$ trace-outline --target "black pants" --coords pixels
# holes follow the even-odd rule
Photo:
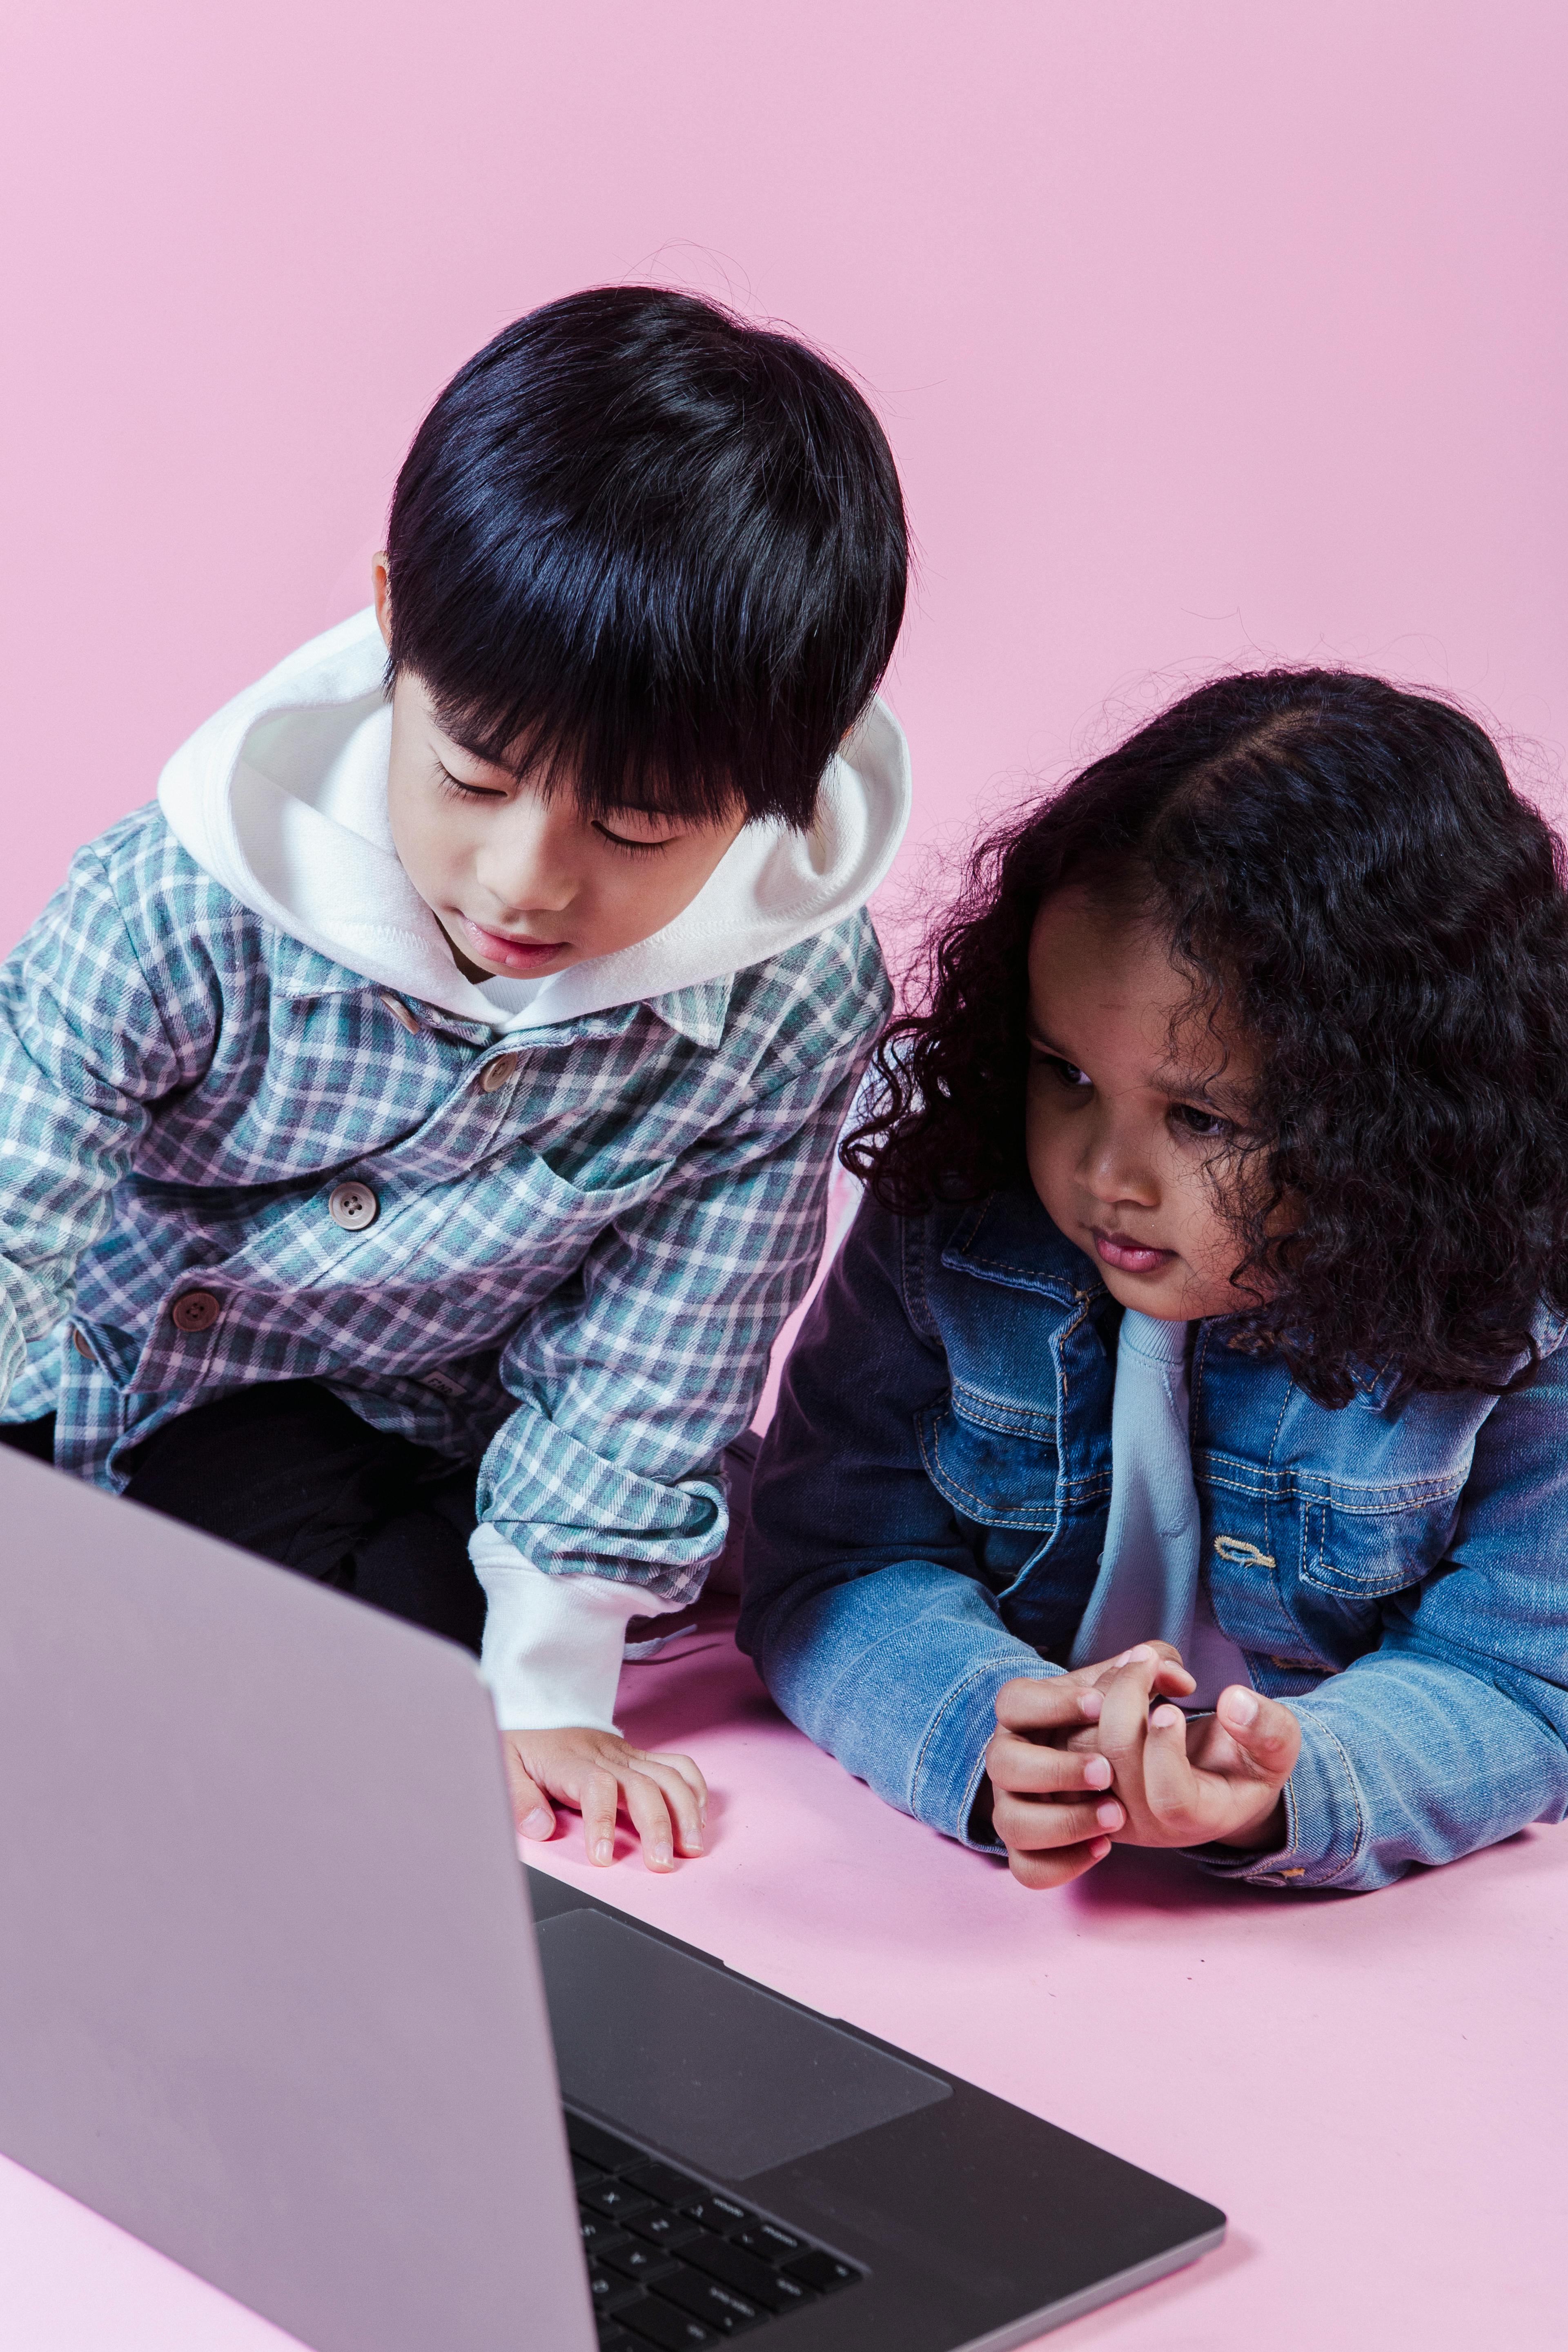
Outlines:
[[[468,1556],[468,1538],[475,1525],[476,1471],[396,1435],[375,1431],[325,1389],[309,1381],[260,1384],[183,1414],[136,1450],[128,1497],[479,1651],[486,1602]],[[52,1459],[53,1420],[0,1427],[0,1443]]]

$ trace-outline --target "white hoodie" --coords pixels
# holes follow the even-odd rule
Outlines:
[[[383,685],[386,650],[370,609],[303,646],[206,721],[166,765],[158,798],[171,829],[195,861],[262,919],[377,984],[509,1034],[555,1024],[626,1003],[654,999],[763,961],[846,919],[863,904],[887,873],[909,819],[910,784],[906,739],[890,711],[877,698],[825,771],[813,826],[802,835],[772,821],[744,827],[696,898],[670,924],[636,945],[534,981],[467,981],[435,916],[415,890],[393,847],[385,802],[392,713]],[[482,1665],[505,1726],[610,1725],[626,1621],[662,1607],[639,1585],[541,1573],[491,1528],[479,1528],[470,1550],[489,1600]]]

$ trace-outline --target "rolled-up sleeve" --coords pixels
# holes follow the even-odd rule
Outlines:
[[[1219,1874],[1274,1885],[1363,1893],[1389,1885],[1415,1866],[1438,1864],[1503,1839],[1532,1822],[1557,1822],[1568,1815],[1568,1368],[1560,1344],[1513,1382],[1480,1427],[1450,1553],[1435,1572],[1386,1604],[1381,1645],[1291,1706],[1302,1726],[1302,1754],[1286,1792],[1287,1843],[1264,1854],[1206,1848],[1198,1858]]]

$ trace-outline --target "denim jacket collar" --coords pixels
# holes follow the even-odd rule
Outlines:
[[[942,1265],[1002,1286],[1039,1291],[1068,1307],[1108,1295],[1092,1260],[1064,1237],[1031,1189],[1016,1185],[963,1209],[941,1252]]]

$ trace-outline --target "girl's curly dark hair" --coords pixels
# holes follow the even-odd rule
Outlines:
[[[924,996],[889,1027],[875,1055],[868,1107],[842,1153],[884,1204],[903,1214],[1028,1180],[1024,1152],[1028,946],[1037,909],[1057,888],[1076,884],[1155,921],[1203,1002],[1258,1048],[1247,1181],[1234,1187],[1238,1310],[1231,1344],[1281,1350],[1302,1388],[1326,1406],[1348,1402],[1357,1378],[1389,1371],[1394,1401],[1417,1391],[1498,1389],[1527,1356],[1537,1307],[1568,1311],[1568,908],[1561,841],[1514,790],[1486,732],[1458,709],[1367,676],[1323,670],[1277,670],[1220,678],[1192,693],[973,852],[960,897],[931,935]],[[1289,1200],[1291,1231],[1267,1230]]]

